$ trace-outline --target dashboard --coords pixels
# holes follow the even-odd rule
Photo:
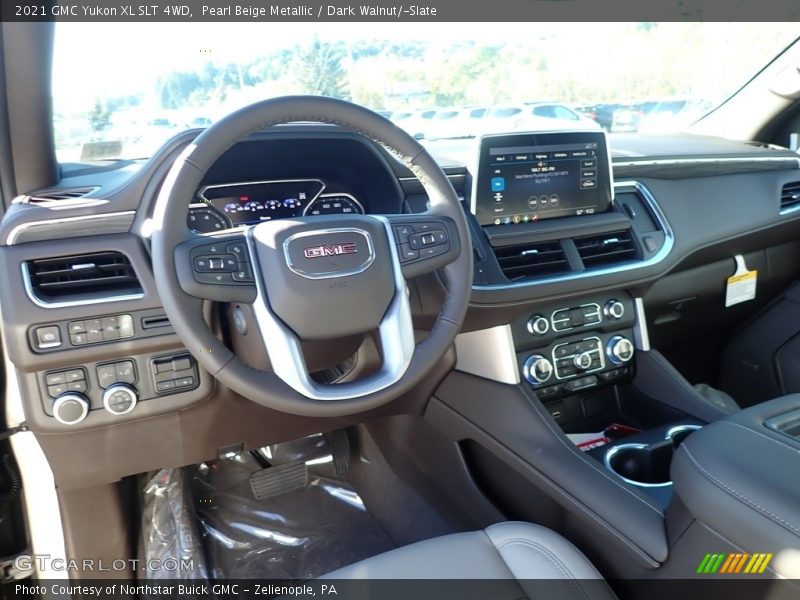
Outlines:
[[[733,256],[741,253],[749,268],[758,270],[758,301],[725,313],[739,318],[757,308],[799,274],[795,270],[800,207],[784,189],[800,182],[800,163],[791,151],[701,138],[612,138],[610,157],[602,133],[598,139],[500,138],[483,148],[489,161],[472,172],[463,161],[438,158],[470,220],[475,265],[470,306],[464,332],[510,326],[519,375],[542,397],[557,403],[576,391],[626,380],[634,376],[633,348],[644,324],[657,342],[700,329],[719,312],[718,284],[732,274]],[[148,254],[148,225],[159,189],[171,164],[196,134],[179,135],[146,162],[119,169],[66,172],[58,186],[17,200],[0,223],[0,269],[21,275],[20,285],[4,287],[2,299],[9,355],[20,374],[25,396],[36,399],[28,421],[35,430],[53,433],[109,426],[174,412],[193,405],[213,392],[213,380],[186,353],[161,309]],[[332,126],[291,125],[256,134],[228,149],[201,181],[185,219],[189,228],[212,238],[219,232],[268,220],[331,214],[409,214],[425,212],[428,198],[414,174],[382,148],[361,137]],[[417,329],[430,327],[445,291],[436,275],[409,280],[409,296]],[[491,367],[493,348],[487,347],[478,362],[481,369]],[[674,307],[697,306],[686,318]],[[54,403],[66,392],[76,395],[68,402]],[[89,261],[98,271],[83,274]],[[466,153],[476,157],[482,150],[474,147]]]

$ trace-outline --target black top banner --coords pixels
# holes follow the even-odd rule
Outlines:
[[[403,1],[305,0],[61,0],[2,0],[0,7],[0,20],[7,22],[36,22],[59,21],[88,22],[291,22],[488,22],[521,21],[754,21],[764,22],[800,20],[800,3],[796,0],[667,0],[658,2],[643,0],[479,0],[423,0],[417,4]]]

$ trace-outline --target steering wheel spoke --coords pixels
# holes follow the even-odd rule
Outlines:
[[[460,255],[461,245],[456,225],[452,218],[429,213],[412,215],[396,215],[386,216],[391,225],[403,275],[407,279],[431,272],[452,262]]]
[[[221,236],[208,236],[196,235],[176,247],[175,252],[176,269],[181,287],[189,295],[203,299],[225,302],[253,302],[256,297],[256,291],[252,259],[244,234],[238,233]]]

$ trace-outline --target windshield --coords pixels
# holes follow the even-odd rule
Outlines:
[[[56,28],[53,74],[54,124],[58,159],[63,162],[147,157],[178,131],[205,127],[238,107],[270,97],[289,94],[320,94],[350,100],[376,110],[425,143],[517,130],[554,129],[603,129],[610,132],[667,133],[683,129],[728,97],[797,37],[798,25],[790,23],[516,23],[462,23],[452,29],[458,36],[441,36],[443,24],[407,23],[316,24],[312,23],[183,23],[179,24],[59,23]]]

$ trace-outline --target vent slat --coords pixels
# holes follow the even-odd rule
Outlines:
[[[796,182],[785,183],[781,190],[780,209],[784,210],[800,206],[800,181]]]
[[[501,269],[506,277],[512,281],[524,278],[565,272],[569,271],[569,264],[560,242],[554,241],[511,246],[502,248],[495,248],[495,253]]]
[[[636,246],[631,236],[630,229],[599,235],[586,236],[573,239],[577,249],[586,268],[591,268],[621,263],[638,258]]]
[[[136,274],[127,256],[119,252],[102,252],[98,253],[35,260],[27,263],[33,292],[44,300],[55,301],[67,299],[71,296],[77,296],[138,293],[142,291]]]
[[[48,202],[66,200],[71,200],[85,197],[95,192],[99,188],[95,187],[82,187],[60,190],[49,190],[33,194],[28,201],[32,203],[43,202]]]

